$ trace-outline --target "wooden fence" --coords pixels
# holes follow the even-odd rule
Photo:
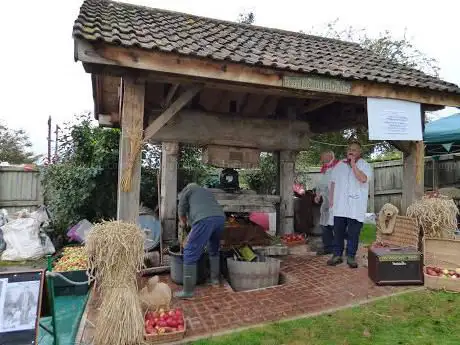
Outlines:
[[[43,204],[42,187],[41,187],[39,171],[34,169],[32,170],[28,170],[22,167],[10,166],[6,166],[4,167],[0,167],[0,209],[6,209],[10,215],[11,214],[24,208],[28,209],[32,209]]]
[[[32,170],[28,171],[21,167],[6,166],[8,167],[0,167],[0,209],[5,208],[10,214],[24,208],[30,209],[43,204],[43,200],[42,189],[38,170]],[[369,212],[378,212],[385,203],[389,202],[399,207],[401,206],[402,184],[402,175],[403,171],[402,161],[398,160],[396,161],[390,161],[373,163],[374,175],[374,180],[370,185],[370,189]],[[441,156],[435,165],[433,171],[433,161],[428,156],[425,160],[425,190],[432,190],[433,183],[437,183],[440,188],[445,187],[460,187],[460,154],[454,154]],[[313,189],[317,184],[320,176],[319,168],[312,168],[305,172],[300,173],[301,178],[306,185],[307,189]],[[373,210],[371,205],[374,205]]]
[[[395,161],[389,161],[373,163],[374,175],[374,181],[370,183],[369,199],[369,212],[378,212],[384,204],[388,202],[393,204],[399,208],[401,207],[402,185],[403,164],[400,159]],[[425,190],[429,191],[433,189],[433,183],[437,183],[439,188],[448,187],[460,187],[460,155],[455,154],[445,155],[440,157],[433,170],[433,160],[429,157],[425,157]],[[312,168],[307,172],[301,173],[302,178],[308,189],[312,189],[317,185],[320,175],[319,168]]]

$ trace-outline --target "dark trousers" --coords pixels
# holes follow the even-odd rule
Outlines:
[[[358,249],[360,233],[363,225],[363,223],[356,220],[344,217],[334,217],[334,256],[343,256],[345,236],[347,236],[347,251],[346,255],[349,257],[355,257]]]
[[[334,248],[334,241],[333,226],[330,225],[326,226],[322,225],[322,234],[323,250],[327,253],[332,253]]]
[[[220,239],[224,229],[225,223],[225,217],[219,216],[211,217],[205,218],[193,224],[192,227],[191,232],[184,248],[183,260],[185,265],[189,265],[197,263],[201,256],[206,245],[208,245],[208,250],[209,256],[217,256],[219,253]]]

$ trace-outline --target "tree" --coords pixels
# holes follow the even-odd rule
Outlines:
[[[11,164],[25,164],[32,163],[40,157],[34,154],[31,150],[32,145],[30,141],[29,137],[25,131],[21,129],[17,130],[11,129],[7,127],[7,125],[0,123],[0,162],[7,162]]]
[[[237,22],[245,24],[253,24],[255,20],[255,16],[253,12],[242,12],[244,13],[240,13],[238,17]]]

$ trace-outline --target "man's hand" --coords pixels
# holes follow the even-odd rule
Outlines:
[[[333,208],[333,201],[332,198],[329,202],[329,208]]]

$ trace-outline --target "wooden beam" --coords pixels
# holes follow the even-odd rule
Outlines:
[[[170,106],[172,99],[180,85],[181,84],[172,84],[165,99],[163,106],[164,108],[168,108]]]
[[[273,115],[271,114],[275,113],[276,109],[279,99],[279,97],[273,96],[269,96],[267,100],[266,98],[265,100],[262,106],[261,105],[260,113],[266,115]]]
[[[216,108],[218,103],[219,103],[223,95],[224,91],[215,89],[206,88],[199,94],[200,100],[200,106],[204,108],[204,110],[208,111],[212,111]]]
[[[280,154],[279,170],[280,190],[281,204],[280,202],[279,213],[280,218],[279,223],[280,226],[279,231],[279,235],[290,234],[294,232],[294,209],[293,186],[295,178],[295,167],[296,153],[293,151],[281,151]]]
[[[183,143],[197,145],[206,145],[210,144],[217,145],[254,148],[268,151],[285,150],[305,150],[309,147],[310,127],[307,122],[298,120],[286,120],[270,119],[252,116],[244,116],[186,110],[181,110],[166,126],[162,128],[151,138],[151,142],[174,141],[179,141]]]
[[[87,63],[121,66],[135,69],[152,71],[174,75],[183,75],[198,79],[210,79],[224,81],[238,84],[257,85],[278,88],[291,91],[293,95],[297,93],[312,94],[322,93],[327,94],[334,94],[334,92],[316,92],[319,90],[309,90],[301,89],[302,86],[295,86],[287,87],[283,85],[283,77],[296,77],[301,78],[310,77],[320,77],[315,74],[285,72],[264,67],[257,67],[234,63],[213,61],[209,59],[202,59],[194,57],[186,57],[175,54],[144,50],[136,48],[129,48],[101,43],[91,43],[76,38],[75,43],[75,55],[77,60]],[[460,106],[460,94],[436,91],[411,87],[406,87],[381,83],[362,81],[351,81],[351,87],[343,92],[348,96],[375,97],[405,100],[415,102],[432,105],[453,106]],[[331,79],[336,82],[342,79]]]
[[[266,95],[254,94],[249,94],[246,100],[245,106],[240,109],[240,113],[245,114],[258,114],[265,101],[267,97]]]
[[[141,162],[141,154],[138,153],[133,165],[131,180],[131,190],[128,192],[122,191],[121,184],[123,173],[128,166],[131,156],[130,130],[142,130],[143,126],[145,87],[144,83],[137,83],[133,80],[129,79],[124,79],[123,84],[122,120],[122,132],[120,138],[118,181],[117,219],[133,223],[137,222],[139,214],[140,192]]]
[[[145,139],[148,140],[154,136],[156,132],[157,132],[171,120],[175,114],[183,108],[202,88],[202,85],[195,85],[190,87],[174,101],[168,109],[167,109],[159,116],[146,128],[145,133]]]
[[[423,141],[419,142],[407,142],[406,144],[409,148],[409,152],[403,155],[403,174],[402,189],[401,210],[401,214],[406,214],[407,208],[410,205],[416,200],[422,197],[424,193],[424,169],[418,165],[424,166],[423,154],[424,155]]]
[[[176,217],[177,211],[177,169],[178,165],[179,143],[177,142],[163,142],[162,145],[161,172],[161,177],[160,198],[161,202],[160,207],[160,217],[163,234],[163,239],[166,243],[176,239],[176,231],[177,221]]]
[[[322,100],[320,100],[308,105],[302,110],[304,113],[308,113],[316,110],[333,103],[335,102],[334,100],[326,99]]]

